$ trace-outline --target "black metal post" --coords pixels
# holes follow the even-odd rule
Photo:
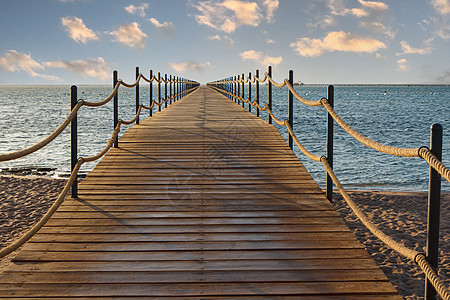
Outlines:
[[[268,82],[268,106],[271,111],[272,109],[272,84],[269,80]],[[268,76],[272,78],[272,68],[270,65],[268,68]],[[272,124],[272,118],[270,114],[269,113],[268,119],[268,123],[271,124]]]
[[[259,77],[259,70],[256,70],[256,78],[257,76],[256,83],[256,102],[259,106],[259,79],[258,81]],[[261,116],[260,115],[260,111],[258,105],[256,108],[257,115],[256,113],[257,117]]]
[[[165,104],[165,108],[167,108],[167,99],[168,101],[167,96],[167,74],[165,74],[165,101],[166,99]]]
[[[245,92],[244,88],[245,88],[244,84],[245,78],[243,73],[242,76],[242,98],[245,99]],[[243,109],[245,105],[245,102],[243,99],[242,105]]]
[[[333,168],[333,130],[334,120],[328,112],[327,117],[327,149],[326,154],[329,165]],[[333,182],[327,171],[326,182],[326,196],[329,201],[332,202],[333,196]],[[334,107],[334,86],[329,84],[327,94],[327,100],[331,107]]]
[[[174,87],[175,91],[174,94],[175,92],[175,103],[178,99],[179,95],[179,77],[175,77],[175,83]]]
[[[71,124],[71,171],[73,172],[74,169],[78,159],[77,150],[77,116],[76,116],[72,119]],[[71,88],[71,111],[75,107],[78,101],[77,92],[77,86],[73,85]],[[77,179],[73,182],[72,186],[71,193],[72,198],[78,198],[78,190]]]
[[[237,92],[238,90],[237,96],[239,97],[238,100],[238,105],[240,105],[240,101],[239,99],[241,94],[240,93],[240,82],[239,84],[240,79],[240,75],[237,75],[237,82],[238,80],[237,85]]]
[[[119,120],[118,117],[118,89],[115,95],[114,94],[113,103],[113,129],[115,129],[117,125]],[[113,73],[113,88],[117,85],[118,81],[118,72],[115,70]],[[118,148],[118,137],[114,143],[114,147],[117,148]]]
[[[238,92],[237,87],[236,79],[237,80],[236,76],[234,76],[234,77],[234,90],[233,94],[234,98],[234,102],[237,102],[237,98],[236,94],[237,96],[237,90]]]
[[[436,273],[438,269],[439,239],[440,206],[441,184],[441,176],[435,169],[430,166],[428,201],[428,212],[427,235],[427,245],[426,254],[427,260],[431,265]],[[442,160],[442,141],[443,129],[440,124],[433,124],[431,127],[430,150],[436,157],[437,159]],[[429,300],[436,299],[436,290],[428,279],[425,277],[425,299]]]
[[[161,79],[160,72],[158,72],[158,102],[159,102],[163,101],[161,99],[161,81],[160,83]],[[161,109],[161,105],[158,105],[158,110],[160,113]]]
[[[289,99],[288,108],[288,121],[292,129],[292,131],[294,131],[293,120],[293,95],[291,91],[289,89],[289,96],[288,94]],[[291,85],[292,87],[293,85],[293,72],[291,69],[289,72],[289,81]],[[288,139],[290,148],[293,149],[293,139],[291,134],[289,134],[289,138]]]
[[[168,80],[170,80],[169,91],[170,104],[172,104],[172,75],[170,75],[170,79]]]
[[[152,96],[153,90],[153,82],[152,77],[153,79],[153,73],[151,69],[149,77],[151,82],[150,81],[149,88],[149,103],[150,107],[152,106],[153,102],[153,94]],[[151,118],[153,109],[152,107],[149,111],[149,115]]]
[[[249,91],[248,90],[249,105],[248,110],[251,114],[251,72],[249,72],[249,83],[248,87]]]
[[[138,112],[140,103],[139,102],[139,82],[138,82],[135,88],[135,98],[136,102],[135,106],[136,115]],[[136,81],[139,77],[139,67],[136,67],[135,73]],[[139,116],[137,116],[136,123],[137,124],[139,124]]]

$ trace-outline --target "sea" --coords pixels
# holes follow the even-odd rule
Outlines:
[[[443,142],[443,163],[450,167],[450,85],[335,85],[335,109],[342,119],[363,135],[386,145],[411,148],[430,145],[430,126],[436,122],[444,127]],[[398,157],[378,152],[363,145],[349,135],[335,123],[334,138],[334,170],[345,188],[361,190],[404,191],[424,191],[428,189],[429,166],[423,159]],[[42,140],[59,126],[70,111],[70,86],[60,85],[56,86],[0,86],[0,153],[7,153],[28,147]],[[54,177],[66,177],[70,170],[70,128],[67,128],[62,134],[46,147],[28,156],[12,161],[0,162],[1,173],[31,170],[34,175],[43,174]],[[78,117],[79,156],[87,157],[101,151],[112,134],[112,101],[106,105],[98,108],[81,107]],[[294,130],[300,142],[316,155],[326,155],[326,110],[322,107],[309,107],[294,99]],[[122,87],[119,91],[119,118],[129,121],[135,114],[135,90]],[[78,98],[90,101],[100,101],[112,92],[112,86],[78,86]],[[280,120],[288,117],[288,89],[273,87],[273,111]],[[321,163],[311,161],[294,145],[295,153],[321,187],[325,187],[326,174]],[[327,85],[303,85],[294,87],[300,95],[310,100],[318,100],[327,96]],[[140,85],[140,98],[142,103],[148,105],[149,85]],[[260,102],[262,106],[267,103],[267,85],[260,84]],[[95,167],[97,162],[83,164],[82,173],[86,174]],[[287,141],[288,135],[287,130],[281,126],[275,125]],[[442,180],[442,191],[450,191],[450,183]],[[153,99],[157,99],[157,87],[153,86]],[[267,112],[261,112],[262,119],[268,120]],[[251,93],[254,100],[256,93],[254,84]],[[148,111],[143,111],[142,118],[148,116]],[[121,134],[129,127],[125,125]],[[244,95],[249,93],[247,86]],[[257,109],[251,108],[254,115]]]

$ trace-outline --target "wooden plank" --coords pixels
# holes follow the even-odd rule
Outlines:
[[[395,289],[348,228],[299,160],[294,155],[276,129],[210,89],[204,88],[131,128],[120,138],[120,148],[113,148],[79,186],[79,199],[68,198],[42,229],[25,245],[9,267],[0,277],[0,298],[67,299],[155,298],[212,299],[400,299]]]

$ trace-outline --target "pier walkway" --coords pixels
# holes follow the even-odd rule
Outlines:
[[[79,186],[79,199],[68,198],[42,229],[24,246],[11,265],[0,277],[0,298],[64,299],[69,298],[129,298],[254,299],[266,298],[291,299],[401,299],[396,290],[354,236],[301,163],[287,145],[276,129],[212,89],[201,88],[177,103],[130,128],[120,139],[119,148],[113,148]]]

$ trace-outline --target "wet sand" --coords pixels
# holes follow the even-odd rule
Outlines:
[[[354,200],[366,213],[372,221],[376,224],[387,234],[409,247],[422,252],[425,252],[426,237],[427,194],[423,192],[413,192],[351,191],[350,194]],[[4,247],[19,237],[31,227],[49,208],[64,186],[65,180],[38,177],[10,176],[0,176],[0,247]],[[424,276],[419,267],[390,249],[377,239],[359,222],[339,195],[335,194],[333,203],[350,228],[385,273],[389,279],[405,299],[419,299],[423,297],[424,285]],[[442,279],[449,278],[450,264],[450,193],[445,193],[441,199],[440,273]],[[8,266],[15,252],[1,260],[0,271]],[[450,280],[445,280],[446,286],[450,285]]]

